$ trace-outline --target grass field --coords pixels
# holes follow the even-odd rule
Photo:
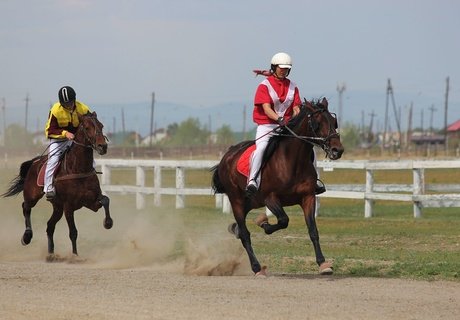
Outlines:
[[[377,202],[374,208],[374,216],[368,219],[364,218],[364,203],[360,200],[328,199],[322,198],[321,202],[320,215],[317,220],[322,248],[326,258],[333,260],[336,275],[364,277],[388,277],[436,280],[460,281],[460,208],[425,208],[421,218],[414,219],[412,215],[412,207],[411,203],[393,202]],[[248,215],[248,223],[252,236],[254,249],[261,263],[269,266],[270,272],[293,274],[316,274],[317,268],[314,259],[314,253],[299,206],[286,208],[290,218],[289,228],[268,236],[252,223],[252,219],[262,210],[256,210]],[[229,223],[233,221],[233,217],[216,209],[213,197],[204,196],[186,197],[186,209],[174,209],[174,198],[165,196],[161,208],[153,208],[153,197],[148,197],[146,210],[136,211],[134,196],[118,196],[113,193],[111,207],[118,219],[130,214],[151,216],[152,224],[169,219],[179,219],[189,234],[205,235],[220,230],[224,231]],[[326,183],[339,183],[344,180],[350,183],[364,183],[363,172],[342,170],[343,172],[327,172],[320,174]],[[460,181],[460,170],[435,170],[426,172],[426,183],[452,183]],[[412,179],[411,173],[377,173],[375,177],[376,183],[411,183]],[[187,185],[203,186],[203,181],[210,181],[210,172],[200,171],[187,173]],[[174,241],[173,249],[166,255],[166,259],[172,259],[183,254],[186,246],[186,237],[178,236]],[[9,182],[18,172],[18,168],[0,168],[2,192]],[[13,212],[20,217],[20,198],[13,200],[2,200],[3,212]],[[112,174],[112,179],[121,183],[133,183],[134,175],[122,171]],[[164,186],[174,185],[174,173],[163,175]],[[35,216],[34,225],[45,224],[49,215]],[[84,249],[84,235],[80,239]],[[81,234],[85,231],[82,225]]]

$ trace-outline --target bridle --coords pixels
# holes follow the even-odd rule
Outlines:
[[[83,125],[79,125],[78,131],[83,131],[83,134],[85,138],[84,141],[88,141],[89,143],[90,144],[81,143],[74,140],[73,139],[73,143],[83,147],[90,148],[96,151],[97,151],[97,149],[96,140],[97,136],[101,135],[104,137],[105,141],[109,141],[108,140],[107,136],[103,135],[102,130],[101,131],[97,125],[95,116],[84,116],[91,120],[95,129],[95,135],[92,137],[89,136],[87,131]]]
[[[324,112],[328,112],[326,108],[319,108],[313,111],[307,111],[306,117],[308,122],[307,124],[314,136],[309,136],[299,135],[294,132],[287,124],[284,128],[290,133],[288,134],[280,134],[279,130],[283,128],[282,126],[278,127],[274,129],[278,135],[290,137],[293,137],[300,140],[321,148],[328,154],[331,150],[330,141],[333,138],[340,138],[340,134],[333,127],[333,125],[328,117],[326,117],[328,123],[329,131],[327,137],[322,137],[318,136],[316,132],[317,128],[315,128],[314,116]],[[333,118],[335,114],[331,113],[330,114]]]

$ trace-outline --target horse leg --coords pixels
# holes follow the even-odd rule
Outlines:
[[[31,223],[31,217],[30,219],[31,213],[31,207],[24,201],[22,204],[23,214],[25,221],[25,231],[21,239],[21,242],[23,246],[27,245],[31,242],[33,235],[33,233]]]
[[[284,210],[280,204],[278,200],[267,200],[266,203],[267,208],[274,214],[277,219],[277,224],[269,224],[267,216],[265,214],[261,215],[256,218],[256,224],[263,228],[266,234],[270,234],[281,229],[287,228],[289,223],[289,218]]]
[[[95,212],[97,212],[101,207],[101,205],[104,209],[105,213],[105,217],[103,223],[104,228],[107,229],[111,229],[113,225],[113,221],[110,215],[109,204],[110,206],[110,200],[107,196],[103,195],[100,195],[97,201],[91,204],[93,205],[85,206]]]
[[[54,241],[53,237],[55,229],[56,223],[62,218],[63,212],[63,208],[53,203],[53,212],[51,217],[50,218],[47,223],[47,227],[46,231],[48,240],[48,254],[47,261],[51,261],[50,262],[55,260],[54,251]]]
[[[65,217],[68,225],[69,231],[69,237],[71,241],[72,245],[72,251],[73,255],[78,256],[77,247],[77,242],[78,232],[75,224],[74,215],[74,211],[72,210],[66,209],[65,212]]]
[[[321,249],[319,239],[319,233],[317,228],[315,216],[316,198],[314,195],[310,195],[303,198],[302,207],[308,231],[311,240],[314,248],[316,258],[316,262],[318,265],[320,274],[333,274],[332,263],[326,262]]]
[[[103,195],[102,194],[102,198],[99,201],[102,206],[103,206],[105,213],[105,217],[103,223],[105,229],[111,229],[113,225],[113,221],[110,215],[109,204],[110,204],[110,200],[107,196]]]
[[[252,247],[250,233],[246,225],[246,215],[242,209],[242,207],[238,207],[232,204],[232,208],[233,210],[236,223],[229,226],[229,231],[236,235],[235,236],[241,240],[241,242],[247,253],[250,261],[252,271],[257,275],[265,275],[264,271],[261,267],[259,262],[256,257]]]

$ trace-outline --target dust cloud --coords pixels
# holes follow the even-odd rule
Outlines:
[[[226,231],[226,225],[211,224],[205,228],[206,232],[202,233],[185,224],[180,214],[170,209],[153,207],[148,210],[140,211],[123,202],[126,197],[111,194],[111,214],[115,225],[108,231],[102,227],[104,212],[102,208],[96,213],[86,209],[80,209],[74,214],[78,233],[77,243],[79,258],[72,257],[67,224],[64,217],[57,225],[54,238],[56,255],[60,258],[54,260],[66,263],[79,263],[83,267],[110,269],[120,269],[143,268],[170,273],[201,276],[238,275],[251,274],[248,260],[239,240],[237,240]],[[30,245],[24,246],[20,242],[24,229],[24,221],[21,208],[22,194],[17,197],[0,199],[4,208],[0,214],[0,261],[5,262],[45,262],[47,255],[46,223],[50,216],[52,209],[50,204],[42,199],[32,211],[32,224],[34,236]]]

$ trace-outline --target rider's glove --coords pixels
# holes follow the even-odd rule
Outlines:
[[[282,116],[280,117],[278,117],[277,122],[280,126],[285,126],[286,124],[285,118]]]

